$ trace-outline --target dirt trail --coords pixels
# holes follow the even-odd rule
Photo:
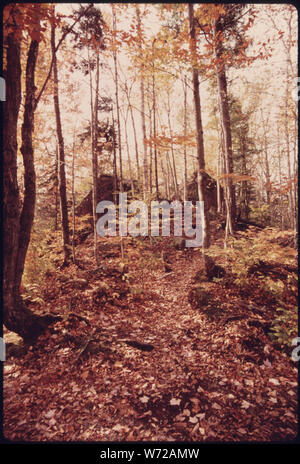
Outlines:
[[[132,299],[128,305],[94,308],[92,329],[83,322],[76,321],[77,326],[69,328],[86,334],[91,331],[108,341],[112,354],[99,353],[80,358],[71,343],[63,343],[62,333],[64,325],[58,326],[56,332],[41,337],[36,347],[22,359],[16,359],[5,363],[6,377],[4,388],[4,429],[6,438],[31,440],[165,441],[169,440],[206,441],[285,440],[295,437],[297,418],[297,372],[286,355],[272,348],[267,337],[258,333],[258,329],[248,326],[246,318],[226,323],[222,318],[208,318],[200,311],[192,308],[188,301],[188,293],[194,276],[201,266],[201,252],[191,250],[171,252],[172,274],[164,274],[163,268],[151,269],[150,265],[136,276],[136,282],[144,286],[144,297]],[[238,310],[237,300],[218,284],[208,284],[215,296],[224,301],[233,312]],[[150,352],[141,351],[121,343],[125,338],[153,344],[155,348]],[[261,343],[259,347],[245,347],[242,340],[254,334]]]

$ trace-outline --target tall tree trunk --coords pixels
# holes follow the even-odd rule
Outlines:
[[[58,169],[59,164],[58,155],[58,146],[56,142],[55,157],[55,178],[54,182],[55,190],[55,219],[54,230],[57,231],[58,229],[59,206],[59,174]]]
[[[217,170],[217,209],[217,213],[221,214],[222,210],[221,197],[221,187],[219,177],[221,173],[220,164],[221,166],[221,154],[219,149],[218,153]]]
[[[93,193],[93,223],[94,245],[94,253],[96,264],[99,264],[97,236],[96,223],[97,225],[97,215],[96,210],[99,196],[98,191],[98,155],[97,151],[98,145],[98,112],[99,90],[99,49],[97,49],[96,66],[96,86],[94,104],[94,113],[92,117],[93,121],[93,128],[94,126],[93,135],[94,141],[92,145],[92,163]],[[91,95],[91,104],[92,102],[92,93]]]
[[[22,233],[19,238],[18,254],[16,268],[16,289],[20,286],[24,269],[26,255],[30,240],[31,231],[34,219],[36,196],[36,177],[34,163],[34,151],[32,141],[32,137],[34,129],[34,114],[35,90],[34,77],[39,45],[36,40],[32,40],[29,49],[26,70],[26,92],[24,114],[24,118],[21,131],[22,135],[22,139],[21,152],[23,157],[24,169],[24,194],[23,205],[20,218]]]
[[[168,161],[167,154],[166,155],[166,171],[167,189],[167,199],[170,200],[171,198],[171,187],[170,176],[171,178],[170,171],[170,166]]]
[[[7,65],[4,73],[6,82],[6,101],[2,104],[4,105],[3,118],[3,127],[5,135],[3,139],[3,155],[4,153],[3,165],[5,176],[3,176],[3,211],[4,225],[3,246],[4,253],[3,272],[3,287],[4,323],[9,330],[18,331],[19,321],[19,316],[16,311],[15,298],[19,291],[15,286],[15,277],[19,238],[20,234],[20,219],[19,215],[20,203],[19,187],[17,181],[17,126],[19,110],[21,102],[21,75],[20,52],[20,46],[13,33],[10,33],[7,38],[7,48],[6,57]]]
[[[72,222],[72,228],[73,226],[72,233],[72,247],[73,263],[76,264],[76,258],[75,237],[76,226],[75,221],[75,206],[76,201],[75,190],[75,131],[74,129],[73,137],[72,158],[72,217],[73,215]]]
[[[144,200],[148,199],[148,172],[147,155],[146,134],[145,111],[145,101],[144,78],[144,67],[142,63],[140,73],[140,82],[141,104],[141,117],[142,125],[143,145],[144,149],[143,166],[143,196]],[[137,27],[138,35],[141,42],[142,40],[141,21],[139,5],[136,3],[136,9]],[[142,52],[141,57],[142,59]]]
[[[153,148],[152,143],[151,141],[149,152],[149,186],[150,200],[152,196],[152,190],[153,184],[152,186],[153,180],[152,182],[153,176],[153,171],[152,167],[153,157]],[[153,136],[152,121],[153,123],[152,116],[152,109],[149,102],[148,108],[149,114],[149,137],[151,140]]]
[[[155,78],[155,49],[154,45],[155,45],[156,38],[155,37],[152,43],[153,58],[152,73],[152,100],[153,122],[153,127],[154,149],[154,162],[155,180],[156,200],[159,200],[158,174],[157,148],[156,143],[156,99]]]
[[[171,176],[173,187],[174,195],[177,199],[176,193],[177,191],[176,189],[176,185],[174,173],[172,169],[172,168],[170,160],[169,152],[167,150],[166,155],[166,156],[168,171],[168,178],[170,179]]]
[[[229,105],[228,101],[227,82],[225,67],[222,54],[223,53],[222,44],[219,38],[219,34],[222,33],[222,25],[219,19],[217,20],[215,26],[215,42],[216,40],[215,50],[216,58],[218,63],[216,66],[217,84],[218,88],[219,106],[221,125],[224,141],[225,170],[226,178],[227,201],[226,202],[229,208],[229,213],[227,217],[230,221],[228,225],[230,233],[233,233],[234,225],[236,218],[236,207],[235,190],[231,176],[233,173],[233,164],[232,143],[230,119]]]
[[[32,343],[44,329],[54,319],[35,315],[30,310],[24,306],[20,293],[20,286],[34,217],[35,199],[35,183],[34,154],[32,142],[32,136],[34,125],[34,116],[35,94],[34,76],[38,51],[38,41],[32,40],[27,54],[26,77],[26,86],[24,116],[22,128],[22,145],[21,150],[24,166],[24,197],[22,210],[20,214],[21,203],[17,179],[17,127],[19,111],[21,100],[21,70],[20,43],[11,32],[6,39],[6,69],[4,73],[6,84],[6,102],[4,103],[3,122],[5,137],[3,141],[3,165],[5,174],[3,188],[4,224],[4,249],[3,274],[3,320],[6,328],[19,334],[25,342]]]
[[[185,75],[184,80],[183,88],[184,96],[184,154],[184,174],[183,178],[184,188],[184,201],[187,201],[187,151],[186,147],[187,127],[187,80]]]
[[[137,136],[135,123],[132,106],[130,103],[129,106],[132,124],[134,136],[135,148],[136,160],[137,178],[138,184],[140,189],[141,184],[140,175],[140,173],[139,156],[138,147]]]
[[[223,205],[221,191],[221,187],[220,178],[224,173],[224,164],[225,166],[224,159],[224,140],[222,131],[217,117],[216,111],[214,108],[214,113],[213,111],[215,121],[217,128],[219,142],[218,147],[217,173],[217,213],[222,215],[223,211]]]
[[[53,61],[53,70],[54,92],[54,105],[56,120],[56,125],[59,153],[59,181],[60,201],[62,222],[64,257],[64,265],[70,261],[71,250],[70,249],[70,239],[68,219],[67,201],[66,184],[65,164],[64,141],[62,131],[59,102],[58,79],[58,73],[55,46],[55,26],[52,22],[51,29],[51,45]]]
[[[128,104],[128,106],[130,113],[132,125],[134,137],[135,149],[136,160],[137,180],[139,188],[141,187],[140,171],[139,158],[138,146],[136,129],[134,117],[133,112],[133,110],[130,99],[129,91],[126,82],[125,85],[125,93],[127,98]]]
[[[278,161],[279,181],[279,186],[281,186],[282,180],[282,174],[281,159],[281,155],[280,142],[281,144],[280,138],[279,127],[279,123],[277,120],[277,149]],[[280,209],[281,223],[281,230],[284,230],[284,220],[283,207],[283,203],[281,200],[279,204]]]
[[[114,69],[115,77],[115,93],[116,107],[116,111],[118,131],[118,143],[119,161],[120,183],[120,187],[121,193],[123,190],[123,178],[122,157],[121,134],[120,118],[119,95],[118,73],[117,62],[117,53],[115,49],[113,52]],[[116,17],[114,5],[112,2],[111,7],[112,5],[113,25],[113,29],[115,32],[116,28]]]
[[[266,125],[263,114],[263,110],[261,108],[261,114],[263,130],[263,137],[264,135],[263,143],[264,163],[265,170],[265,174],[266,184],[265,182],[266,194],[267,203],[270,207],[271,201],[271,196],[270,185],[271,187],[270,178],[270,171],[269,162],[268,151],[267,134],[267,130]]]
[[[289,121],[289,90],[290,86],[289,81],[289,70],[288,72],[289,62],[288,58],[287,56],[286,65],[286,83],[285,94],[284,117],[284,130],[286,145],[287,162],[288,172],[288,176],[290,183],[292,178],[291,165],[291,159],[290,152],[291,154],[290,144]],[[294,218],[294,204],[293,189],[292,184],[288,192],[289,204],[289,213],[291,225],[291,228],[295,229]]]
[[[127,125],[128,117],[128,113],[129,107],[127,110],[127,114],[125,115],[124,113],[124,123],[125,137],[127,153],[129,170],[131,186],[132,195],[134,196],[135,194],[134,183],[133,179],[132,170],[131,160],[129,146],[128,136]]]
[[[113,189],[114,189],[113,193],[114,203],[117,204],[117,196],[118,184],[117,165],[116,143],[115,125],[115,122],[113,108],[112,106],[112,118],[113,138]]]
[[[177,200],[179,197],[178,188],[178,184],[176,168],[175,157],[173,141],[173,134],[171,125],[170,114],[170,105],[169,94],[168,92],[168,97],[167,116],[169,129],[169,133],[171,141],[171,150],[172,160],[173,170],[175,189],[175,194]]]
[[[161,171],[163,175],[165,191],[165,198],[168,199],[169,199],[168,182],[166,173],[164,167],[162,159],[161,162]]]
[[[152,81],[152,89],[153,109],[153,128],[154,148],[154,159],[155,179],[156,199],[157,200],[159,200],[159,195],[158,174],[158,165],[156,139],[156,98],[155,83],[155,79],[154,72],[153,70]]]
[[[210,237],[209,220],[207,208],[207,202],[205,198],[205,179],[204,181],[205,166],[204,147],[203,134],[201,110],[199,87],[199,74],[197,69],[193,66],[193,93],[195,110],[197,141],[198,178],[199,180],[199,201],[202,201],[204,205],[203,230],[203,243],[204,263],[206,268],[208,264],[206,260],[205,250],[210,246]],[[195,56],[196,48],[196,36],[194,18],[193,4],[188,3],[189,15],[190,38],[191,38],[190,44],[192,55]]]
[[[232,223],[228,225],[231,233],[233,232],[236,216],[236,208],[235,189],[231,177],[227,177],[233,174],[232,142],[231,135],[229,108],[227,90],[227,82],[226,77],[225,70],[221,71],[217,71],[217,76],[219,100],[220,115],[222,131],[224,143],[225,172],[226,176],[226,182],[227,196],[228,204],[230,209],[228,217]]]

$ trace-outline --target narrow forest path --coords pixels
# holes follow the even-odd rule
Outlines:
[[[4,430],[6,438],[23,440],[156,441],[263,441],[291,439],[295,437],[297,426],[297,369],[284,353],[274,349],[261,329],[248,323],[252,315],[239,294],[219,283],[204,284],[224,310],[210,317],[190,305],[188,298],[193,279],[202,264],[201,250],[169,250],[172,273],[164,273],[157,251],[154,263],[150,256],[155,256],[155,250],[141,244],[130,258],[132,278],[138,291],[132,295],[103,304],[103,300],[89,307],[85,299],[90,290],[77,291],[60,288],[49,304],[52,308],[60,300],[60,307],[76,315],[56,324],[53,331],[41,336],[36,345],[22,358],[12,358],[5,364],[4,405]],[[84,350],[87,345],[75,346],[68,334],[100,340],[102,349],[88,353]],[[154,345],[154,350],[146,352],[127,345],[123,340],[133,340]],[[95,279],[93,285],[103,286],[103,278]],[[82,256],[87,257],[87,248],[82,247]]]

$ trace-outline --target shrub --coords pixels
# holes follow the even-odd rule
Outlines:
[[[297,336],[298,316],[297,306],[286,308],[288,307],[278,307],[276,310],[278,314],[272,322],[271,328],[270,337],[284,349],[290,349],[292,340],[294,338]]]

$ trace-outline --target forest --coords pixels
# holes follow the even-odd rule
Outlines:
[[[298,364],[300,352],[298,332],[298,120],[299,80],[297,76],[297,10],[292,4],[136,3],[10,3],[3,8],[1,101],[3,109],[3,280],[1,358],[3,362],[3,438],[8,442],[270,442],[291,442],[298,437]]]

